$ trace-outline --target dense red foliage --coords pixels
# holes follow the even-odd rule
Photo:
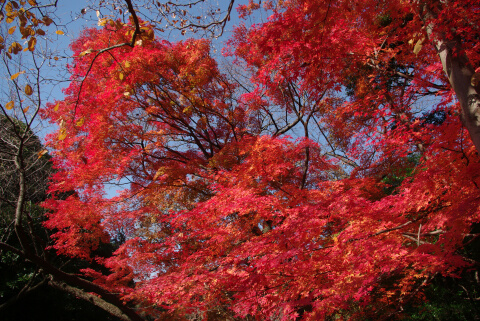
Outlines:
[[[60,171],[54,178],[53,192],[76,192],[65,200],[51,200],[45,204],[51,211],[47,226],[56,230],[56,249],[63,254],[96,260],[112,270],[108,276],[92,270],[84,271],[99,284],[133,302],[144,303],[146,311],[155,315],[160,307],[181,314],[201,314],[213,310],[230,310],[236,315],[266,318],[318,320],[332,314],[346,319],[366,315],[388,317],[400,311],[406,302],[420,298],[423,286],[436,274],[452,276],[471,264],[458,251],[471,239],[470,229],[480,220],[479,203],[480,164],[478,154],[459,118],[458,92],[453,90],[433,44],[445,40],[458,42],[453,53],[472,68],[479,65],[479,8],[476,1],[451,1],[448,6],[432,1],[299,1],[265,2],[272,15],[267,22],[249,28],[239,27],[226,50],[250,71],[255,90],[245,93],[241,84],[223,74],[210,54],[208,40],[188,40],[176,43],[146,38],[134,47],[120,47],[95,57],[95,51],[128,40],[129,25],[87,30],[71,45],[77,57],[71,68],[73,78],[65,99],[49,106],[45,115],[61,127],[49,142],[56,150],[55,162]],[[119,233],[127,239],[111,257],[97,257],[94,250]],[[108,200],[103,185],[116,181],[129,183],[120,196]],[[239,9],[246,15],[259,6],[252,3]]]

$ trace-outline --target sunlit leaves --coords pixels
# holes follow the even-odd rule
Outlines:
[[[175,43],[158,40],[146,23],[133,46],[118,47],[102,54],[105,44],[132,43],[134,27],[98,18],[104,29],[88,29],[72,45],[74,61],[69,67],[74,79],[84,79],[81,85],[71,82],[64,101],[49,104],[44,114],[60,128],[50,139],[59,171],[53,179],[52,190],[63,193],[75,190],[76,194],[65,200],[51,200],[45,205],[51,210],[47,225],[57,230],[55,247],[64,254],[88,259],[107,231],[123,230],[127,240],[109,259],[97,259],[112,271],[114,276],[88,270],[88,275],[103,285],[109,279],[109,289],[117,293],[128,293],[128,300],[163,305],[182,314],[214,308],[222,301],[238,316],[297,318],[301,310],[305,319],[365,318],[365,308],[378,317],[398,313],[399,303],[420,298],[423,282],[437,274],[453,275],[467,264],[459,255],[473,222],[479,221],[478,198],[480,162],[458,118],[455,104],[434,48],[424,34],[416,5],[408,2],[333,1],[330,6],[311,0],[268,3],[274,14],[263,23],[239,28],[229,48],[251,73],[252,88],[221,73],[210,53],[209,41],[192,39]],[[301,131],[302,117],[289,137],[274,134],[279,121],[311,114],[311,123]],[[131,182],[113,202],[104,200],[103,186],[116,180]],[[476,60],[473,37],[467,53]],[[343,88],[348,88],[348,99],[344,98]],[[310,138],[297,137],[306,131]],[[252,4],[248,12],[259,7]]]

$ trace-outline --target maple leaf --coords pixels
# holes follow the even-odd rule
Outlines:
[[[72,45],[74,61],[70,68],[73,79],[80,79],[89,71],[87,81],[70,83],[64,101],[47,106],[46,117],[60,125],[59,132],[51,136],[51,145],[56,149],[54,161],[59,171],[53,178],[52,193],[76,192],[65,200],[58,198],[44,203],[51,211],[46,226],[55,230],[56,248],[63,254],[90,259],[99,244],[121,229],[125,241],[111,257],[97,258],[112,274],[84,271],[98,283],[128,300],[158,305],[185,315],[216,308],[221,303],[238,316],[322,319],[347,313],[353,318],[368,311],[395,315],[399,303],[419,294],[434,274],[456,275],[468,264],[458,255],[473,224],[480,219],[478,208],[479,161],[474,124],[462,129],[452,97],[456,94],[461,108],[466,109],[463,89],[439,67],[450,61],[455,71],[465,70],[466,86],[474,86],[468,67],[457,69],[459,61],[479,62],[477,43],[478,32],[469,27],[479,20],[474,2],[454,1],[464,16],[454,13],[449,4],[439,4],[429,15],[417,4],[399,1],[333,1],[327,6],[321,0],[270,2],[266,8],[274,12],[264,23],[238,27],[228,46],[241,68],[249,73],[249,85],[222,73],[210,53],[210,42],[191,39],[173,43],[156,38],[149,26],[141,45],[114,48],[107,54],[94,55],[85,53],[101,51],[105,44],[130,42],[133,29],[128,25],[86,30]],[[439,58],[436,46],[446,39],[459,39],[457,56]],[[103,186],[116,180],[130,183],[118,197],[107,201]],[[261,9],[253,2],[240,10],[245,14]]]

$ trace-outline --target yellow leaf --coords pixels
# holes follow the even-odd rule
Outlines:
[[[61,128],[59,132],[58,139],[59,141],[60,139],[60,141],[65,139],[67,135],[67,131],[66,128]]]
[[[32,6],[36,6],[37,4],[35,0],[28,0],[28,3]]]
[[[39,152],[38,153],[38,158],[40,158],[48,152],[48,150],[46,149],[44,149]]]
[[[31,94],[32,96],[33,90],[31,86],[27,84],[25,87],[25,94],[30,96]]]
[[[12,81],[13,80],[16,79],[20,74],[24,74],[25,72],[26,71],[21,71],[19,72],[18,72],[14,74],[10,77]]]
[[[107,22],[107,19],[103,18],[102,18],[98,20],[98,26],[105,26]]]
[[[55,113],[57,110],[58,112],[59,104],[59,103],[57,103],[54,108]]]
[[[421,38],[423,39],[418,40],[416,44],[415,45],[413,52],[417,55],[420,51],[422,49],[423,43],[425,39],[426,38]]]
[[[13,109],[14,105],[14,103],[15,102],[11,101],[9,102],[5,105],[5,107],[8,111],[9,110]]]
[[[84,51],[79,54],[79,57],[82,57],[86,55],[91,53],[93,50],[90,48]]]
[[[127,61],[125,63],[125,67],[128,68],[129,68],[131,64],[129,63],[131,62]]]
[[[23,111],[25,113],[27,113],[30,107],[31,106],[28,106],[24,108]]]
[[[9,27],[8,34],[10,34],[10,35],[14,33],[16,29],[16,26],[14,26],[10,28]]]
[[[157,171],[153,178],[154,181],[160,176],[164,174],[164,168],[162,167],[160,167]]]
[[[13,7],[11,2],[8,2],[5,7],[5,9],[7,13],[11,13],[13,11]]]
[[[123,80],[124,79],[124,75],[121,71],[118,76],[120,80]]]
[[[58,30],[57,29],[56,34],[61,35],[65,34],[64,33],[62,30]]]
[[[81,127],[84,123],[85,119],[86,118],[82,117],[76,122],[76,126]]]

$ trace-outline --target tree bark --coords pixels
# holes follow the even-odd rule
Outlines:
[[[126,321],[130,321],[132,319],[125,314],[116,306],[107,302],[99,297],[92,294],[71,286],[63,282],[55,281],[52,277],[48,283],[51,286],[58,289],[71,294],[92,304],[106,311],[112,315],[122,320]]]
[[[122,300],[116,295],[89,281],[72,274],[67,273],[58,269],[42,258],[30,252],[25,252],[12,246],[2,242],[0,242],[0,249],[10,251],[23,257],[40,267],[41,267],[44,272],[51,275],[51,278],[49,284],[67,292],[78,296],[83,299],[85,299],[115,316],[119,317],[124,320],[133,321],[144,321],[144,319],[133,310],[124,304]],[[92,292],[99,295],[96,299],[92,299],[93,295],[89,295],[88,292]]]
[[[461,117],[464,125],[468,131],[475,146],[478,152],[480,152],[480,86],[477,84],[472,84],[472,78],[475,72],[473,67],[462,49],[461,39],[457,37],[452,40],[448,41],[444,35],[434,33],[435,24],[431,22],[426,24],[426,31],[429,38],[431,40],[437,51],[445,73],[449,81],[451,86],[455,93],[461,108]],[[434,15],[429,11],[425,16],[425,21],[429,20]]]

